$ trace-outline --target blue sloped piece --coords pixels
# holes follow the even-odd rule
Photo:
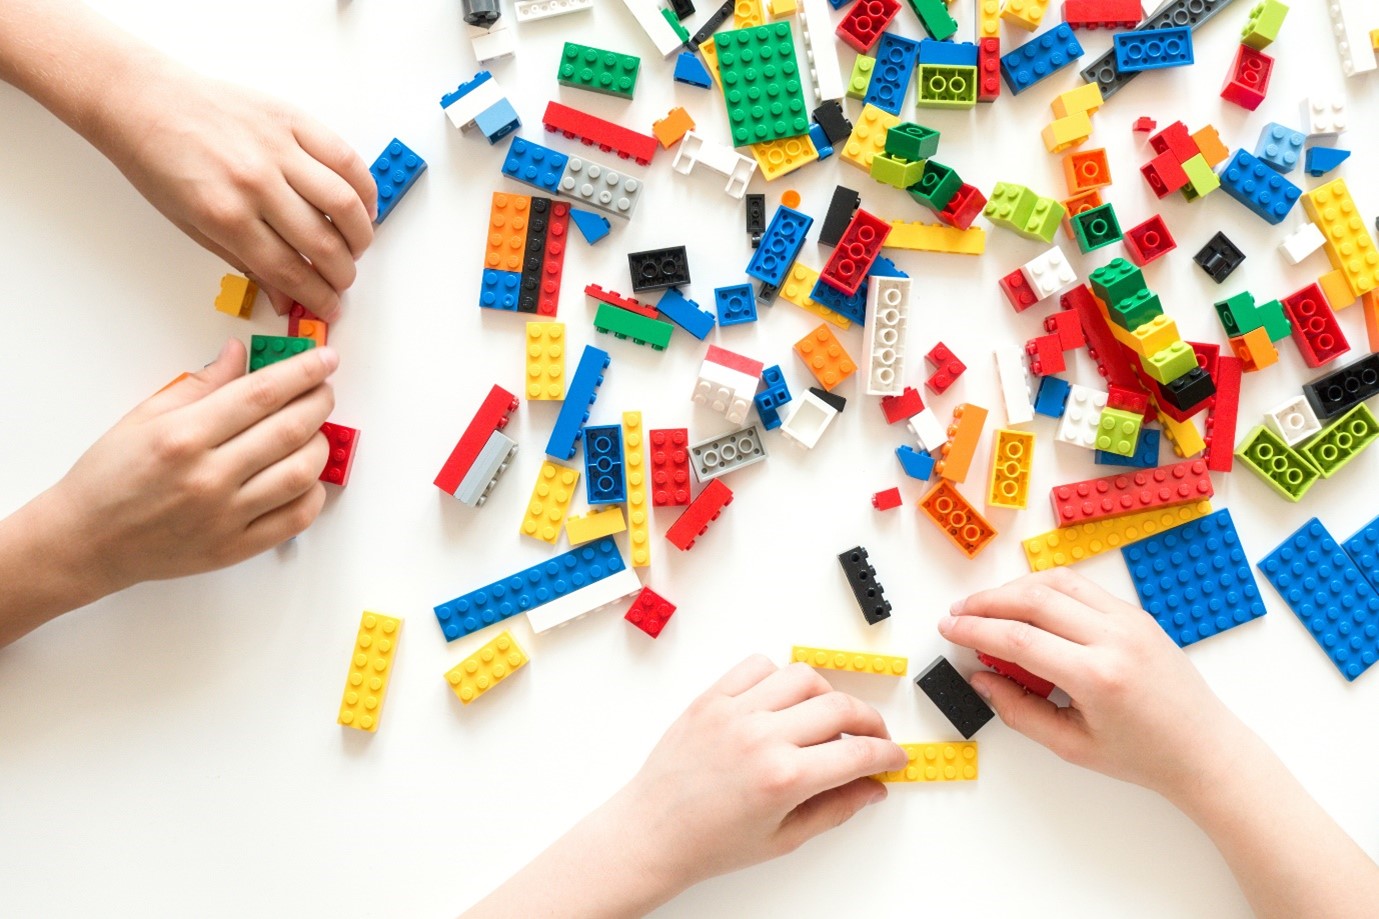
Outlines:
[[[609,235],[611,228],[611,223],[606,217],[592,212],[576,208],[571,208],[570,213],[571,220],[589,245],[593,245]]]
[[[682,51],[677,58],[673,74],[674,81],[700,88],[709,88],[712,84],[712,78],[707,68],[692,51]]]

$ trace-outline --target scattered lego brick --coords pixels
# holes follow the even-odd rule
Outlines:
[[[1055,567],[1074,564],[1113,549],[1125,546],[1206,515],[1212,511],[1210,500],[1150,511],[1063,527],[1024,540],[1022,544],[1031,571],[1040,571]]]
[[[320,481],[342,487],[347,485],[352,467],[360,433],[358,429],[325,421],[321,427],[321,433],[326,437],[329,447],[327,462],[319,477]]]
[[[916,677],[915,683],[945,716],[965,739],[969,739],[992,718],[995,714],[944,656],[940,656]]]
[[[640,59],[633,56],[582,45],[567,41],[563,49],[556,79],[561,85],[629,99],[633,97],[640,66]]]
[[[624,616],[625,620],[638,628],[654,639],[658,637],[678,607],[656,594],[650,587],[644,587]]]
[[[866,652],[855,652],[799,646],[792,646],[790,661],[803,663],[815,668],[897,677],[904,677],[908,669],[908,657],[882,655]]]
[[[428,165],[422,158],[395,137],[370,167],[376,185],[378,196],[376,224],[382,223],[425,171]]]
[[[666,539],[682,551],[690,551],[698,537],[703,535],[712,521],[716,520],[726,506],[731,503],[733,496],[731,490],[717,478],[711,480],[666,532]]]
[[[846,551],[838,555],[838,560],[867,624],[874,625],[890,617],[892,608],[890,602],[885,599],[883,586],[877,581],[875,569],[870,563],[867,550],[859,546]]]
[[[796,343],[795,350],[824,389],[831,390],[856,371],[858,367],[826,324],[820,324],[817,328]]]
[[[462,703],[468,705],[529,662],[527,656],[509,632],[504,631],[467,658],[445,673],[445,679]]]
[[[340,710],[337,721],[340,725],[376,733],[392,670],[392,665],[403,620],[366,610],[362,615],[351,659]]]
[[[920,501],[920,507],[924,512],[965,556],[972,559],[996,538],[997,531],[961,494],[951,482],[941,479]]]
[[[871,500],[874,509],[883,511],[890,510],[900,507],[903,502],[899,487],[893,487],[888,489],[874,493]]]
[[[1013,429],[998,429],[994,438],[987,499],[988,506],[1022,510],[1027,507],[1029,483],[1031,473],[1035,438],[1034,433]]]
[[[926,387],[938,396],[947,391],[966,370],[966,365],[955,356],[942,342],[938,342],[925,356],[926,362],[935,370],[926,381]]]
[[[1050,492],[1055,518],[1059,526],[1092,521],[1187,503],[1194,503],[1211,497],[1214,493],[1205,460],[1187,460],[1176,464],[1138,472],[1118,474],[1054,487]]]

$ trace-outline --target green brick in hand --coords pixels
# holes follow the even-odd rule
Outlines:
[[[313,339],[281,336],[254,335],[251,339],[249,354],[248,372],[253,372],[314,348],[316,343]]]

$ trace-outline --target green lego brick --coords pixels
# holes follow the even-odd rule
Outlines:
[[[660,12],[682,43],[689,41],[691,36],[687,29],[682,25],[679,19],[672,10],[663,8]]]
[[[907,0],[910,6],[930,38],[939,41],[944,41],[956,33],[957,25],[943,0]]]
[[[993,224],[1019,233],[1030,218],[1038,196],[1025,186],[1013,183],[998,182],[991,193],[983,210],[983,216]]]
[[[1104,408],[1101,413],[1096,436],[1096,449],[1127,457],[1134,456],[1137,448],[1143,422],[1143,415],[1119,409]]]
[[[863,100],[867,92],[872,74],[875,66],[875,58],[864,54],[859,54],[855,60],[852,72],[846,88],[846,96],[858,100]]]
[[[1093,271],[1089,278],[1094,292],[1106,305],[1116,304],[1147,288],[1141,270],[1123,258],[1116,258],[1106,265]]]
[[[909,189],[921,181],[924,170],[924,161],[912,161],[896,156],[882,153],[874,156],[871,162],[870,173],[873,179],[900,189]]]
[[[1312,439],[1300,447],[1299,452],[1318,470],[1323,478],[1331,477],[1379,437],[1379,424],[1366,404],[1361,403],[1327,426]]]
[[[1259,324],[1249,325],[1256,308],[1253,295],[1246,291],[1216,302],[1214,306],[1227,337],[1236,337],[1253,328],[1257,328]]]
[[[975,108],[977,95],[977,68],[972,66],[960,66],[921,64],[917,70],[918,107],[956,109]]]
[[[1075,238],[1081,251],[1085,254],[1122,240],[1123,236],[1112,204],[1108,203],[1086,210],[1072,217],[1071,223]]]
[[[1264,0],[1252,8],[1241,34],[1241,42],[1256,50],[1262,51],[1270,44],[1278,38],[1280,28],[1289,10],[1287,5],[1276,0]]]
[[[557,76],[559,84],[629,99],[633,97],[640,64],[638,57],[572,43],[566,41],[561,58]]]
[[[1142,361],[1145,372],[1161,384],[1165,385],[1189,372],[1199,366],[1194,350],[1186,342],[1179,340]]]
[[[1255,314],[1257,325],[1265,328],[1272,342],[1280,342],[1292,334],[1292,326],[1279,300],[1273,300],[1257,306]]]
[[[1035,195],[1032,210],[1021,227],[1015,231],[1024,237],[1046,243],[1051,243],[1061,224],[1066,213],[1066,207],[1056,200]]]
[[[1261,424],[1248,435],[1237,449],[1235,455],[1246,466],[1256,473],[1270,487],[1286,499],[1296,502],[1305,494],[1320,477],[1320,472],[1301,454],[1287,446],[1283,440]]]
[[[248,371],[253,372],[311,349],[315,347],[315,341],[310,338],[304,338],[280,336],[252,335],[249,352]]]
[[[1200,153],[1190,158],[1181,165],[1188,178],[1188,184],[1182,189],[1183,197],[1190,202],[1206,195],[1220,187],[1220,179]]]
[[[925,160],[937,154],[940,137],[939,131],[911,122],[905,122],[890,128],[886,136],[885,153],[914,161]]]
[[[733,144],[739,146],[804,135],[809,131],[809,113],[804,98],[791,27],[788,22],[781,21],[750,28],[724,31],[716,34],[714,42]]]
[[[664,350],[670,340],[673,329],[671,324],[636,314],[602,302],[595,314],[594,325],[598,331],[610,334],[619,339],[631,340],[638,344],[646,345],[658,351]]]
[[[927,159],[921,176],[916,186],[907,188],[910,196],[917,202],[935,212],[943,211],[963,184],[959,175],[951,168],[933,159]]]
[[[1160,300],[1157,294],[1148,289],[1144,288],[1113,304],[1108,305],[1109,318],[1118,325],[1128,331],[1133,332],[1163,314]]]

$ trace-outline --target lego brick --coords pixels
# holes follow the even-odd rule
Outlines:
[[[977,216],[981,214],[987,203],[986,197],[973,186],[963,183],[951,197],[946,207],[938,211],[936,215],[941,223],[961,231],[968,231]]]
[[[329,450],[326,464],[317,479],[322,482],[343,487],[347,485],[360,433],[358,429],[325,421],[319,430],[327,439]]]
[[[998,380],[1009,425],[1023,424],[1033,420],[1032,399],[1024,366],[1020,356],[1020,350],[1014,346],[1003,346],[993,350]]]
[[[925,39],[918,43],[918,58],[920,63],[954,66],[976,66],[978,61],[978,45],[969,42],[940,41],[931,39]],[[884,34],[882,40],[886,40]]]
[[[1081,324],[1075,312],[1064,310],[1046,316],[1043,323],[1044,330],[1057,336],[1061,349],[1066,352],[1086,345],[1086,338]]]
[[[1037,297],[1022,270],[1018,268],[998,281],[998,285],[1008,301],[1017,313],[1022,312],[1037,303]]]
[[[681,52],[677,57],[673,73],[673,81],[680,83],[706,89],[713,85],[713,81],[709,71],[693,52],[687,50]]]
[[[874,780],[885,783],[918,783],[960,781],[975,781],[978,777],[978,752],[976,742],[954,743],[901,744],[907,755],[907,765],[901,769],[871,776]]]
[[[1161,199],[1175,191],[1183,189],[1188,183],[1188,177],[1180,160],[1171,152],[1164,152],[1157,155],[1141,168],[1141,174],[1157,197]]]
[[[697,50],[705,41],[710,41],[715,32],[734,16],[735,0],[726,0],[722,4],[709,14],[699,29],[686,44],[692,50]]]
[[[695,302],[686,298],[676,288],[668,288],[663,294],[657,304],[657,310],[665,317],[698,339],[702,341],[716,324],[713,314],[702,311]]]
[[[916,82],[918,95],[917,106],[926,108],[967,109],[975,106],[977,99],[978,73],[975,66],[952,66],[928,64],[922,64],[917,68]]]
[[[462,703],[468,705],[509,676],[528,662],[527,656],[509,632],[504,631],[446,673],[444,677]]]
[[[826,324],[822,324],[795,344],[795,350],[824,389],[830,390],[856,371],[856,364]]]
[[[1190,419],[1178,420],[1169,415],[1161,407],[1155,415],[1172,447],[1175,455],[1184,458],[1190,457],[1206,450],[1206,444],[1197,428]]]
[[[763,178],[770,181],[790,173],[821,158],[820,154],[808,134],[802,136],[782,138],[776,140],[752,144],[750,149],[760,168]]]
[[[837,47],[832,36],[833,26],[825,0],[800,0],[801,8],[799,17],[808,75],[815,102],[827,102],[843,99],[844,87],[839,65]],[[836,143],[840,138],[830,133],[829,140]]]
[[[1350,151],[1328,147],[1314,146],[1307,149],[1305,159],[1305,172],[1311,177],[1321,177],[1337,168],[1350,157]]]
[[[1120,73],[1129,73],[1192,65],[1194,61],[1192,34],[1190,29],[1183,27],[1175,27],[1151,30],[1134,30],[1113,35],[1113,47]]]
[[[502,173],[508,177],[546,192],[553,193],[558,190],[561,178],[570,158],[556,151],[514,135],[502,168]]]
[[[1363,528],[1340,545],[1343,550],[1372,586],[1379,580],[1379,518],[1367,523]]]
[[[1194,262],[1218,284],[1223,283],[1245,259],[1244,255],[1225,234],[1218,231],[1194,257]]]
[[[948,429],[948,439],[939,450],[935,469],[942,478],[959,484],[966,480],[988,413],[983,407],[963,403],[954,409],[953,420]]]
[[[812,218],[792,208],[780,205],[775,212],[761,244],[756,250],[746,269],[747,275],[772,285],[780,286],[803,245],[808,231],[813,222]]]
[[[1204,460],[1188,460],[1175,464],[1132,473],[1117,474],[1053,487],[1050,494],[1056,522],[1062,526],[1137,513],[1147,510],[1198,502],[1215,494]]]
[[[892,606],[885,598],[884,589],[877,579],[875,569],[870,563],[868,553],[865,548],[858,546],[841,553],[837,557],[864,618],[869,626],[890,618]]]
[[[517,450],[517,443],[495,429],[491,434],[453,494],[460,502],[469,506],[479,507],[484,505],[500,477],[505,472]]]
[[[377,190],[377,209],[376,224],[382,223],[426,170],[427,162],[395,137],[373,163],[370,168]]]
[[[907,161],[886,153],[878,153],[871,158],[870,176],[875,180],[898,189],[908,189],[919,184],[923,176],[925,163],[918,161]]]
[[[1064,0],[1062,7],[1062,17],[1071,27],[1092,29],[1101,28],[1133,28],[1140,20],[1142,15],[1139,0]]]
[[[610,361],[608,353],[595,347],[586,345],[576,369],[575,374],[567,388],[567,393],[552,430],[546,449],[547,456],[567,461],[573,457],[585,424]]]
[[[677,607],[647,587],[643,587],[623,618],[654,639],[658,637],[675,611]]]
[[[621,434],[623,443],[630,559],[633,568],[647,567],[650,563],[650,532],[649,509],[647,505],[647,467],[641,413],[637,411],[625,411],[622,416]]]
[[[1071,391],[1071,385],[1066,381],[1054,376],[1045,376],[1041,379],[1038,392],[1033,407],[1034,412],[1052,418],[1061,418],[1065,411],[1067,402]]]
[[[594,0],[515,0],[514,7],[516,19],[519,23],[549,18],[592,9],[594,5]]]
[[[748,194],[745,198],[745,219],[746,231],[754,249],[758,246],[766,229],[766,217],[765,198],[764,194]]]
[[[257,283],[241,275],[227,274],[221,278],[219,291],[214,301],[214,308],[218,311],[237,318],[250,319],[258,289]]]
[[[976,71],[977,87],[977,102],[982,103],[990,103],[999,98],[1001,85],[1000,66],[1001,53],[999,36],[982,37],[978,43],[978,51]]]
[[[288,317],[288,337],[309,337],[314,338],[314,336],[301,334],[301,323],[305,321],[321,322],[318,316],[312,313],[299,303],[294,301],[289,308]],[[317,345],[321,346],[322,342],[317,341]]]
[[[1001,69],[1004,80],[1011,93],[1017,95],[1081,57],[1084,53],[1071,28],[1065,23],[1060,23],[1055,27],[1041,34],[1001,57]],[[1018,0],[1007,0],[1007,9]]]
[[[673,330],[670,324],[652,319],[606,304],[601,304],[596,311],[593,323],[595,328],[600,332],[610,334],[620,340],[630,340],[637,344],[647,346],[657,351],[663,350],[668,346]]]
[[[957,31],[957,23],[949,13],[943,0],[908,0],[910,6],[930,39],[938,41],[946,41]]]
[[[959,175],[951,168],[931,158],[924,162],[922,174],[918,183],[908,189],[910,196],[918,203],[937,213],[946,208],[963,183]]]
[[[916,684],[953,725],[965,739],[969,739],[994,716],[993,712],[970,685],[943,656],[938,656],[915,680]]]
[[[1055,687],[1053,683],[1032,673],[1019,665],[997,658],[983,652],[977,652],[978,659],[985,666],[1019,685],[1026,691],[1047,699]]]
[[[911,161],[920,161],[929,159],[937,154],[940,137],[939,131],[910,122],[904,122],[896,125],[887,131],[884,147],[886,153]]]
[[[1010,230],[1024,237],[1050,243],[1065,212],[1063,206],[1052,199],[1041,197],[1025,187],[1011,183],[998,182],[992,192],[988,203],[981,213],[992,223]]]
[[[1240,148],[1235,153],[1220,175],[1221,187],[1229,195],[1258,216],[1272,224],[1279,224],[1292,209],[1302,193],[1299,189],[1268,166]]]
[[[1143,428],[1134,453],[1130,456],[1123,456],[1107,451],[1097,450],[1094,454],[1094,462],[1099,465],[1107,465],[1146,469],[1154,468],[1159,465],[1159,451],[1161,432],[1155,429]],[[1232,444],[1227,446],[1226,452],[1228,453]]]
[[[878,277],[870,284],[868,292],[868,311],[871,321],[867,337],[866,359],[869,370],[866,390],[869,395],[896,395],[901,393],[906,361],[905,337],[907,332],[911,293],[911,279]]]
[[[686,248],[682,245],[665,248],[628,253],[627,259],[632,280],[632,291],[656,290],[689,284],[691,280],[688,265]]]
[[[852,71],[848,80],[845,95],[849,98],[863,100],[867,94],[871,78],[875,68],[875,58],[865,54],[859,54],[854,60]],[[898,114],[897,110],[891,114]]]
[[[591,245],[608,236],[611,231],[611,223],[607,218],[595,213],[574,208],[570,208],[570,221],[574,223],[586,242]]]
[[[712,479],[667,531],[666,539],[682,551],[690,551],[698,537],[703,535],[712,521],[716,520],[726,506],[731,503],[733,495],[730,489],[718,479]]]
[[[1265,426],[1282,440],[1288,447],[1294,447],[1322,431],[1322,426],[1305,397],[1298,395],[1290,398],[1264,413]]]
[[[810,295],[812,291],[820,286],[817,271],[797,262],[792,266],[780,292],[782,298],[819,317],[843,329],[849,328],[852,323],[851,319],[816,301]]]
[[[899,488],[895,487],[872,494],[872,506],[879,511],[892,510],[901,506],[903,502]]]
[[[1219,359],[1214,379],[1216,394],[1213,398],[1206,417],[1204,438],[1207,442],[1206,457],[1209,469],[1214,472],[1231,472],[1233,465],[1233,453],[1238,415],[1240,387],[1243,374],[1243,366],[1239,359],[1229,356],[1224,356]]]
[[[778,428],[782,424],[779,412],[780,408],[789,403],[792,397],[781,368],[777,365],[763,370],[761,377],[765,389],[752,398],[764,428],[769,431]]]
[[[362,615],[351,658],[337,724],[373,733],[377,730],[391,675],[394,656],[403,620],[366,610]]]
[[[494,385],[463,433],[433,483],[448,494],[454,495],[493,433],[505,427],[510,413],[518,408],[519,402],[515,396],[501,387]]]
[[[1098,421],[1098,431],[1095,450],[1128,457],[1133,456],[1137,447],[1144,417],[1137,413],[1106,407]]]
[[[585,159],[579,156],[570,156],[561,175],[556,189],[557,193],[587,208],[626,219],[633,215],[642,191],[641,181],[611,168]]]
[[[493,145],[503,138],[510,135],[521,127],[521,121],[510,101],[504,98],[483,111],[475,118],[473,126]]]
[[[714,39],[720,78],[723,84],[731,138],[734,146],[740,146],[807,134],[809,123],[800,82],[791,29],[788,22],[775,22],[770,24],[721,32]],[[759,94],[766,94],[774,102],[769,108],[756,104]]]
[[[1057,153],[1085,142],[1090,136],[1092,129],[1090,118],[1084,113],[1077,113],[1068,117],[1056,119],[1041,130],[1041,139],[1049,153]]]
[[[1359,213],[1343,179],[1337,178],[1302,195],[1304,211],[1322,232],[1327,242],[1325,250],[1333,268],[1340,272],[1355,297],[1379,287],[1379,252],[1376,252],[1374,240]],[[1340,308],[1337,300],[1332,303]]]
[[[860,53],[868,53],[899,10],[900,6],[898,0],[857,0],[849,10],[848,14],[839,22],[835,33],[837,37]]]
[[[704,482],[762,461],[767,457],[758,429],[754,424],[746,428],[689,445],[689,453],[691,466],[698,481]]]
[[[919,501],[921,509],[968,559],[974,558],[997,536],[997,531],[967,500],[949,480],[942,479]]]
[[[690,476],[687,428],[671,429],[654,429],[650,431],[650,483],[654,506],[686,506],[690,504]]]
[[[483,64],[514,55],[516,50],[516,37],[515,30],[511,29],[511,21],[502,19],[486,28],[480,26],[466,25],[465,31],[470,41],[472,50],[477,62]]]
[[[1194,30],[1203,25],[1233,1],[1231,0],[1171,0],[1135,28],[1144,31],[1179,26],[1185,26]],[[1116,60],[1115,49],[1111,48],[1081,71],[1080,75],[1085,82],[1098,84],[1104,97],[1108,99],[1140,74],[1136,71],[1120,72]]]
[[[621,503],[626,500],[626,486],[621,429],[619,425],[586,426],[584,433],[585,447],[585,475],[587,502],[592,505],[600,504]]]
[[[762,0],[738,0],[734,8],[734,28],[739,29],[748,28],[761,25],[764,21],[764,13],[762,7]]]
[[[1280,173],[1287,174],[1299,166],[1306,137],[1303,133],[1285,127],[1275,122],[1270,122],[1262,128],[1253,155],[1260,161]]]
[[[462,0],[463,18],[467,24],[478,26],[492,26],[500,17],[501,11],[497,0]]]
[[[849,295],[855,294],[880,253],[881,248],[891,231],[889,224],[859,208],[855,213],[832,255],[819,274],[821,280]]]
[[[908,89],[919,60],[921,43],[892,32],[883,32],[876,47],[875,66],[862,101],[894,115],[900,115]]]
[[[1366,34],[1366,23],[1373,23],[1373,9],[1367,5],[1365,0],[1329,0],[1326,4],[1343,72],[1348,77],[1373,71],[1378,67],[1372,37]]]
[[[1108,159],[1104,147],[1068,153],[1062,160],[1064,176],[1070,194],[1075,195],[1088,190],[1109,186],[1112,182]],[[1095,89],[1094,84],[1088,84],[1086,88]]]
[[[484,112],[505,99],[503,92],[489,71],[481,70],[470,80],[461,84],[453,91],[442,96],[440,104],[447,117],[456,129],[466,132],[476,127],[476,119]]]
[[[1035,440],[1034,433],[1013,429],[999,429],[995,432],[986,503],[990,506],[1014,509],[1026,509],[1028,502],[1028,494]]]
[[[526,398],[531,401],[552,400],[563,400],[565,391],[565,324],[560,322],[528,322],[526,328]]]
[[[852,132],[844,143],[839,155],[841,159],[864,171],[869,173],[872,157],[883,151],[888,131],[900,123],[900,118],[874,106],[864,105],[861,113],[854,123]]]
[[[1071,223],[1079,248],[1084,254],[1120,241],[1123,237],[1112,203],[1106,203],[1099,207],[1084,211],[1071,218]]]
[[[1345,96],[1339,93],[1308,97],[1303,104],[1303,117],[1308,138],[1333,136],[1346,131],[1349,125],[1349,120]]]
[[[683,107],[676,106],[670,109],[665,117],[653,122],[652,133],[664,150],[680,141],[689,132],[693,131],[696,123]]]
[[[589,284],[584,288],[584,294],[597,301],[646,318],[656,318],[658,314],[656,309],[633,298],[623,296],[619,292],[606,290],[599,285]]]
[[[850,137],[854,129],[853,123],[848,119],[840,101],[835,99],[822,101],[814,110],[811,116],[815,124],[821,127],[830,147],[842,144]]]
[[[668,57],[679,49],[683,41],[667,19],[661,15],[661,11],[653,0],[623,0],[623,4],[632,15],[646,36],[663,58]]]
[[[615,563],[610,559],[610,568],[614,564],[621,566],[610,575],[557,598],[537,608],[527,611],[527,619],[533,631],[538,634],[567,624],[625,598],[641,589],[641,584],[635,572],[626,567],[619,556]]]
[[[624,128],[614,123],[567,106],[553,100],[547,103],[542,122],[547,131],[562,133],[565,137],[578,139],[587,145],[597,145],[601,150],[614,152],[622,158],[631,158],[642,166],[650,163],[656,148],[655,138]]]
[[[1344,677],[1351,682],[1366,671],[1379,657],[1379,594],[1315,516],[1308,521],[1256,565]]]
[[[1040,571],[1059,566],[1069,565],[1133,543],[1207,515],[1212,510],[1210,501],[1204,501],[1106,519],[1059,528],[1022,541],[1030,571]]]
[[[1279,31],[1290,7],[1278,0],[1262,0],[1252,7],[1245,26],[1242,31],[1242,42],[1247,46],[1261,50],[1277,39]]]
[[[1318,284],[1326,298],[1338,312],[1352,305],[1356,300],[1356,295],[1342,271],[1338,269],[1334,269],[1321,275],[1317,280]]]
[[[1258,475],[1264,483],[1283,497],[1291,501],[1298,501],[1320,477],[1320,473],[1306,460],[1269,429],[1261,425],[1249,433],[1235,451],[1235,456],[1246,466]]]
[[[718,364],[706,359],[701,365],[691,397],[691,402],[704,405],[716,412],[725,416],[730,423],[737,424],[743,423],[753,403],[757,384],[757,375],[746,373]]]
[[[979,226],[963,230],[953,227],[915,222],[891,221],[891,230],[884,247],[949,254],[980,255],[985,251],[985,232]]]
[[[947,437],[945,427],[938,422],[933,412],[927,409],[923,409],[907,420],[907,427],[926,451],[937,452],[946,441]]]
[[[933,393],[941,395],[967,370],[966,365],[960,360],[940,340],[925,356],[926,363],[935,369],[926,382],[926,387]]]
[[[826,399],[829,395],[825,390],[811,388],[793,402],[779,429],[781,434],[795,446],[812,450],[842,408]]]
[[[578,546],[591,541],[623,532],[628,528],[621,508],[615,504],[595,509],[584,515],[569,515],[565,522],[567,538],[572,546]]]
[[[1199,154],[1190,158],[1182,164],[1187,183],[1181,191],[1184,200],[1193,201],[1208,194],[1221,186],[1221,181],[1203,155]]]
[[[1106,404],[1106,393],[1095,391],[1077,384],[1071,384],[1071,388],[1059,426],[1054,438],[1060,442],[1095,450],[1101,413]]]
[[[1379,424],[1366,405],[1360,404],[1330,423],[1314,438],[1298,448],[1298,452],[1325,478],[1331,477],[1379,437]]]
[[[1122,350],[1111,333],[1097,300],[1086,285],[1077,285],[1059,298],[1062,309],[1076,312],[1090,354],[1097,363],[1098,371],[1108,384],[1134,391],[1142,389]]]
[[[1128,255],[1134,264],[1141,267],[1161,257],[1176,247],[1176,243],[1160,215],[1153,216],[1125,232],[1125,242]]]
[[[820,230],[819,241],[821,245],[836,246],[849,226],[860,205],[860,195],[854,190],[841,185],[836,185],[825,218]]]
[[[579,471],[545,460],[540,470],[520,528],[521,533],[553,545],[557,542],[579,478]]]
[[[899,395],[882,397],[881,404],[887,423],[892,424],[907,419],[924,410],[924,405],[918,392],[913,387],[905,386]]]
[[[935,462],[933,456],[926,450],[917,451],[908,445],[900,445],[895,452],[903,470],[906,475],[917,480],[928,481],[932,478]]]
[[[1250,111],[1255,111],[1263,101],[1267,94],[1274,62],[1273,58],[1245,44],[1240,44],[1220,94],[1222,98]]]
[[[1322,366],[1349,351],[1349,344],[1336,316],[1318,285],[1310,284],[1284,298],[1282,304],[1299,350],[1307,366],[1314,368]]]
[[[800,662],[815,668],[904,678],[908,669],[908,657],[890,656],[877,654],[800,646],[792,646],[790,658],[792,662]]]
[[[546,198],[539,197],[531,199],[531,217],[525,244],[525,255],[520,274],[517,311],[553,317],[557,312],[561,278],[563,274],[564,254],[567,240],[570,206],[564,202],[556,202]]]

